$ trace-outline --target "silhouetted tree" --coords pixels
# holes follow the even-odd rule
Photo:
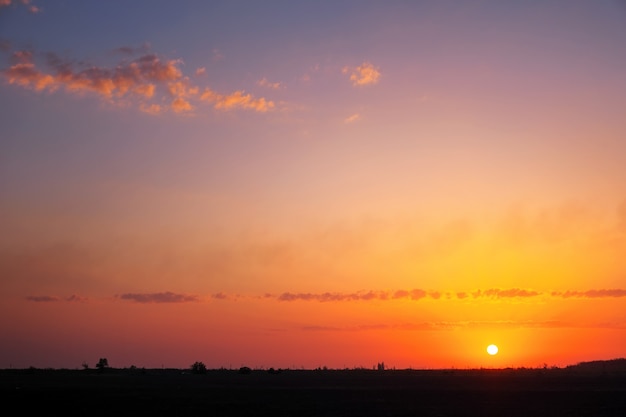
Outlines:
[[[105,370],[107,368],[109,368],[108,359],[106,358],[100,358],[97,364],[96,363],[96,368],[101,372]]]
[[[201,362],[195,362],[195,363],[191,365],[190,370],[191,368],[192,373],[197,374],[205,374],[207,371],[206,365]]]

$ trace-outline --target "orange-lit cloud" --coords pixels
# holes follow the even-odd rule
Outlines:
[[[177,113],[192,111],[193,107],[188,101],[181,97],[176,97],[172,102],[171,106],[173,111]]]
[[[206,75],[206,69],[205,67],[201,67],[196,69],[195,74],[197,76],[201,76]]]
[[[149,293],[130,293],[122,294],[118,297],[123,300],[127,300],[142,303],[173,303],[194,302],[198,302],[198,296],[195,295],[179,294],[167,291],[169,292]]]
[[[125,65],[121,65],[112,70],[96,67],[92,67],[78,71],[73,70],[72,65],[59,59],[53,55],[49,56],[48,63],[56,71],[52,74],[41,71],[35,65],[32,52],[28,51],[16,51],[11,58],[15,64],[3,72],[10,83],[32,88],[38,91],[43,90],[53,91],[60,87],[75,93],[92,92],[96,93],[107,98],[114,96],[120,97],[132,92],[150,98],[154,93],[154,82],[172,81],[180,79],[182,75],[177,67],[178,61],[173,60],[163,61],[154,54],[146,55]]]
[[[184,76],[179,67],[181,60],[165,60],[154,54],[146,54],[130,62],[125,61],[111,69],[97,66],[76,69],[74,64],[60,58],[54,54],[47,54],[47,70],[37,67],[32,51],[15,51],[11,57],[11,66],[2,72],[8,83],[37,91],[47,91],[52,92],[62,89],[75,94],[94,93],[111,102],[128,97],[140,100],[137,106],[142,112],[154,115],[162,113],[165,109],[161,104],[149,103],[144,100],[156,99],[159,89],[171,97],[170,108],[174,113],[188,113],[195,109],[194,100],[209,102],[213,103],[215,109],[226,110],[244,109],[259,112],[267,112],[275,107],[275,103],[262,97],[257,98],[242,91],[236,91],[226,95],[217,93],[207,87],[200,96],[200,87],[192,83],[189,78]],[[124,47],[119,49],[127,54],[135,53],[132,48]]]
[[[349,78],[354,86],[359,86],[372,85],[378,83],[381,76],[380,71],[370,63],[364,61],[364,63],[354,68],[348,67],[347,66],[342,69],[343,74],[349,74]]]
[[[254,98],[251,94],[247,94],[242,91],[236,91],[227,95],[221,95],[208,88],[200,95],[200,100],[213,103],[216,109],[229,110],[240,108],[241,109],[248,109],[260,112],[265,112],[272,109],[276,106],[273,101],[266,100],[265,98]]]

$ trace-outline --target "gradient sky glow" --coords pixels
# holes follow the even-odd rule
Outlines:
[[[200,360],[210,367],[370,367],[380,361],[399,368],[562,366],[582,361],[626,357],[626,4],[622,1],[235,1],[160,1],[0,0],[0,367],[76,367],[106,357],[112,366],[183,367]],[[484,349],[493,342],[501,351],[491,358]]]

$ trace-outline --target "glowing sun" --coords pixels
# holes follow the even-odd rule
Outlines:
[[[498,352],[498,348],[496,345],[492,344],[487,347],[487,351],[489,355],[496,355]]]

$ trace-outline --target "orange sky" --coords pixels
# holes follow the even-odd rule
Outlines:
[[[183,367],[200,360],[210,367],[371,367],[381,361],[398,368],[557,366],[626,356],[626,167],[626,80],[626,10],[620,2],[556,1],[530,5],[511,1],[465,2],[319,2],[308,4],[242,2],[166,5],[87,4],[77,1],[38,4],[34,1],[0,1],[0,308],[0,367],[78,367],[106,356],[112,366]],[[495,357],[485,353],[490,342],[501,348]],[[106,22],[116,18],[116,31]]]

